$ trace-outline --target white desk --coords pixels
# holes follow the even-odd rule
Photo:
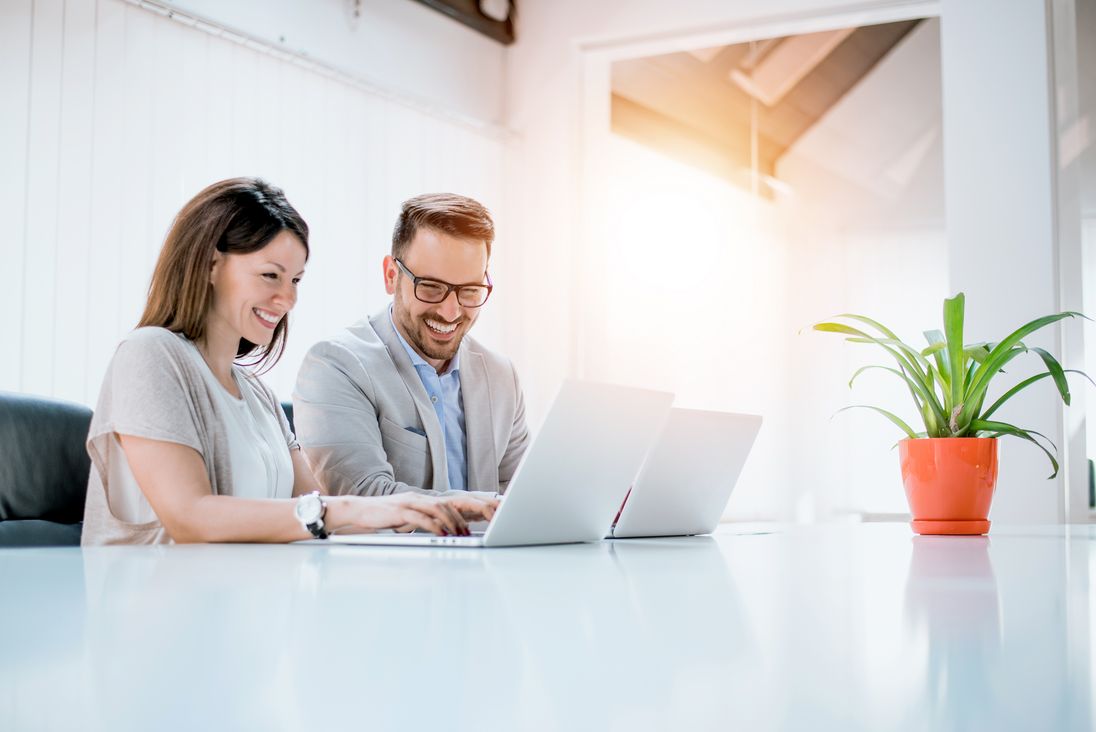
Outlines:
[[[1085,730],[1096,724],[1092,663],[1096,641],[1096,527],[994,528],[991,538],[914,538],[905,524],[781,528],[769,535],[744,535],[731,528],[711,537],[536,548],[479,550],[305,546],[215,546],[0,550],[0,729],[178,730],[231,729],[461,729],[494,730],[962,729]]]

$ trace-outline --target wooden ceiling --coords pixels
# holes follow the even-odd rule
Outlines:
[[[760,174],[772,176],[777,159],[851,89],[921,21],[915,20],[861,27],[849,30],[774,39],[617,62],[612,68],[612,131],[741,184],[749,180],[751,166],[751,115],[757,116],[757,163]]]

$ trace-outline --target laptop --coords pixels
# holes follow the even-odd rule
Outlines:
[[[609,538],[680,536],[712,533],[717,526],[763,421],[761,416],[675,408],[671,411],[659,440],[648,457],[609,534]]]
[[[495,547],[593,542],[602,539],[671,409],[672,393],[573,380],[564,381],[535,440],[528,447],[491,522],[482,534],[465,537],[439,536],[423,533],[336,534],[323,541],[340,544]]]

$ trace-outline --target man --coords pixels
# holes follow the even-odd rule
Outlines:
[[[317,477],[333,494],[380,495],[406,491],[437,492],[449,490],[504,492],[529,441],[522,393],[512,363],[467,336],[492,290],[487,267],[495,232],[487,209],[471,198],[450,194],[427,194],[405,201],[394,229],[391,253],[383,259],[384,286],[393,299],[389,307],[309,349],[299,372],[294,397],[296,434]]]

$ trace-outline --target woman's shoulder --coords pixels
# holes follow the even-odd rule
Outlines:
[[[111,362],[111,371],[178,370],[181,366],[184,371],[188,370],[186,365],[190,359],[189,351],[193,349],[192,343],[182,335],[161,327],[150,327],[146,326],[135,329],[126,335],[118,345]]]
[[[145,347],[156,346],[172,348],[182,346],[190,342],[182,335],[163,327],[153,326],[143,326],[135,329],[126,335],[122,340],[122,344],[132,344]]]
[[[171,355],[182,356],[187,354],[193,347],[192,342],[181,334],[174,332],[162,327],[144,326],[136,329],[127,334],[120,343],[116,355],[126,354],[131,357],[139,357],[143,354],[160,358]]]

